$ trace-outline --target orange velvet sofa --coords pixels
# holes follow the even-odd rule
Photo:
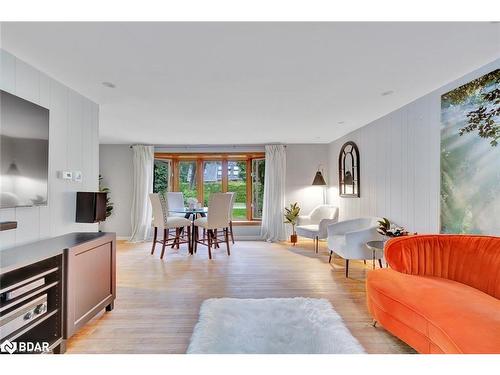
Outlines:
[[[419,235],[392,239],[386,243],[385,256],[390,268],[374,270],[368,273],[366,285],[368,308],[374,320],[420,353],[500,353],[500,237],[465,235]]]

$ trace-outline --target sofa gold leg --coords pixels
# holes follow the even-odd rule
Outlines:
[[[377,322],[378,321],[374,320],[373,319],[372,326],[376,328]]]

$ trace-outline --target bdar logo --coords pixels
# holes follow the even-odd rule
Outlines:
[[[16,351],[17,347],[17,343],[15,342],[10,342],[9,340],[5,340],[0,346],[0,351],[3,353],[8,353],[12,354]]]

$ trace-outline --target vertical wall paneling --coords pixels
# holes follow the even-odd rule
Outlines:
[[[0,248],[5,248],[32,241],[73,231],[97,231],[97,224],[75,224],[75,202],[76,190],[91,191],[97,189],[98,181],[98,105],[65,86],[9,53],[0,49],[0,88],[11,93],[50,109],[49,132],[49,190],[48,205],[41,207],[29,207],[10,209],[0,209],[0,221],[14,220],[18,221],[18,229],[0,232]],[[83,172],[83,183],[60,180],[57,173],[65,169]]]
[[[453,89],[500,67],[500,59],[497,60],[419,99],[336,140],[329,145],[329,168],[334,186],[338,185],[337,178],[338,174],[337,159],[340,148],[347,141],[353,141],[358,144],[361,158],[361,198],[340,198],[336,190],[332,188],[329,197],[331,202],[339,205],[342,220],[362,216],[384,216],[412,231],[422,233],[439,232],[440,168],[440,101],[441,95]]]

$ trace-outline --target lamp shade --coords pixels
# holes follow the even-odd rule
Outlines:
[[[326,184],[325,180],[321,172],[322,171],[317,171],[313,181],[312,184],[312,185],[319,186],[325,186]]]
[[[13,176],[17,176],[20,175],[20,172],[18,167],[16,163],[14,162],[12,162],[9,166],[6,174],[9,175]]]

